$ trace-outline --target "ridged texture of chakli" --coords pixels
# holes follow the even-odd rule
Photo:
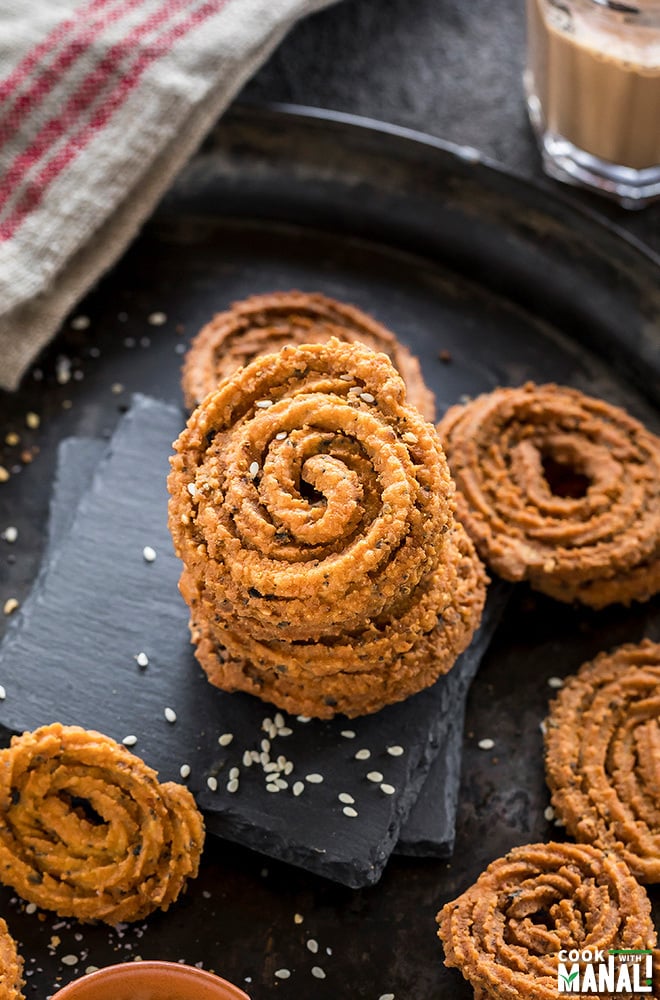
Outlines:
[[[483,559],[497,574],[510,581],[528,580],[532,587],[564,602],[578,601],[599,609],[609,604],[647,600],[660,589],[660,439],[623,410],[570,388],[529,383],[519,388],[502,388],[450,409],[437,427],[457,488],[457,512]]]
[[[0,1000],[24,1000],[22,988],[25,984],[23,976],[24,963],[22,957],[18,954],[16,943],[11,935],[4,919],[0,918]]]
[[[358,308],[317,293],[291,291],[257,295],[233,304],[229,310],[215,315],[200,331],[194,339],[186,356],[182,372],[182,385],[186,407],[192,411],[223,379],[261,355],[277,352],[284,346],[313,343],[325,343],[332,337],[350,343],[360,343],[378,352],[386,353],[405,381],[408,402],[417,407],[428,421],[435,418],[435,405],[433,393],[425,384],[418,359],[396,337],[391,331]]]
[[[159,783],[156,775],[141,759],[110,738],[94,731],[55,723],[13,738],[9,747],[0,751],[0,881],[13,887],[21,897],[45,909],[84,921],[100,920],[110,924],[141,919],[156,909],[166,910],[183,889],[187,880],[197,874],[204,837],[204,824],[190,791],[174,782]]]
[[[175,445],[170,478],[170,524],[176,551],[185,564],[180,588],[192,611],[191,627],[197,656],[212,681],[225,690],[247,690],[291,712],[320,717],[366,714],[421,690],[450,669],[478,625],[485,596],[485,573],[466,534],[454,518],[453,485],[434,428],[406,403],[404,384],[385,355],[333,339],[326,344],[291,347],[259,359],[229,378],[193,413]]]
[[[546,774],[555,811],[574,838],[620,854],[640,881],[648,883],[660,882],[660,645],[647,640],[639,644],[627,644],[584,664],[576,675],[568,678],[553,704],[545,726]]]
[[[560,950],[600,950],[654,949],[656,942],[649,899],[622,860],[591,845],[563,843],[523,845],[491,863],[471,887],[455,900],[446,904],[438,915],[439,936],[445,948],[445,965],[458,968],[474,988],[475,1000],[556,1000],[558,991],[558,958]]]

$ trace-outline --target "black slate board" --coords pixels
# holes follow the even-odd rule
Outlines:
[[[354,887],[378,880],[433,761],[441,749],[444,759],[410,832],[403,838],[408,850],[448,851],[452,847],[460,766],[460,735],[465,696],[492,629],[482,630],[479,640],[448,677],[414,698],[365,719],[303,723],[288,719],[292,734],[273,741],[271,753],[283,753],[296,765],[289,784],[311,773],[323,774],[323,784],[309,784],[299,799],[288,790],[276,795],[266,792],[261,768],[241,768],[244,749],[259,749],[263,719],[275,712],[249,696],[223,694],[210,686],[193,658],[188,638],[187,610],[176,588],[180,568],[167,531],[165,479],[171,444],[183,421],[177,408],[139,395],[119,426],[75,514],[75,495],[99,458],[98,444],[85,442],[79,469],[68,470],[72,443],[65,443],[52,518],[51,542],[38,583],[0,649],[0,673],[8,694],[0,709],[0,723],[11,731],[29,730],[54,719],[98,729],[117,739],[137,735],[136,751],[166,779],[178,779],[181,764],[191,765],[189,784],[207,814],[210,831]],[[387,796],[365,774],[378,769],[397,792]],[[343,791],[353,796],[358,817],[346,817],[337,796]],[[228,771],[236,765],[242,770],[239,793],[226,791]],[[147,544],[158,553],[154,563],[146,563],[142,553]],[[216,742],[222,733],[234,733],[233,742],[225,749]],[[141,671],[134,657],[145,652],[150,664]],[[396,758],[386,752],[392,745],[403,746],[406,753]],[[369,761],[354,760],[357,749],[370,749]],[[176,711],[176,723],[165,720],[165,707]],[[217,777],[218,791],[208,789],[207,777]],[[59,547],[55,537],[69,526],[68,534]]]

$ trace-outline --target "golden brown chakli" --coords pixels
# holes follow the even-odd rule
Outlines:
[[[519,388],[501,388],[449,410],[437,428],[457,486],[457,513],[484,560],[501,576],[511,581],[528,580],[533,587],[563,602],[579,601],[598,609],[612,603],[647,599],[660,590],[660,440],[621,409],[567,387],[528,384]]]
[[[554,808],[572,836],[620,855],[640,881],[650,883],[660,882],[660,645],[647,640],[637,645],[628,644],[583,665],[576,676],[568,678],[553,704],[546,726],[546,773]]]
[[[437,917],[447,966],[458,968],[473,987],[476,1000],[556,1000],[558,992],[558,963],[560,950],[608,950],[612,949],[653,949],[656,943],[649,899],[622,860],[587,844],[551,843],[520,846],[490,864],[474,884],[459,897],[445,905]]]
[[[204,823],[189,790],[173,782],[158,783],[157,774],[139,758],[104,734],[55,723],[11,739],[10,747],[0,751],[0,879],[25,899],[62,916],[85,921],[99,920],[110,924],[141,919],[156,909],[166,910],[183,889],[187,879],[197,874],[204,837]]]
[[[453,486],[434,429],[405,400],[404,384],[385,355],[332,339],[329,343],[291,347],[259,359],[224,381],[193,414],[175,446],[170,477],[170,525],[177,553],[185,563],[180,588],[191,609],[196,654],[212,682],[226,690],[246,690],[292,712],[321,717],[364,714],[417,692],[448,670],[469,642],[480,617],[485,594],[485,575],[469,540],[453,515]]]
[[[25,984],[23,977],[23,969],[24,965],[22,957],[18,954],[16,943],[10,934],[6,922],[0,917],[0,1000],[25,1000],[21,989]]]
[[[348,343],[358,342],[374,350],[386,353],[405,381],[409,403],[417,407],[426,419],[434,420],[435,404],[433,395],[424,382],[418,359],[385,327],[357,307],[314,293],[292,291],[257,295],[232,305],[230,309],[214,316],[195,337],[187,354],[182,373],[182,384],[186,408],[192,410],[224,378],[261,355],[277,352],[282,346],[325,342],[333,336]]]

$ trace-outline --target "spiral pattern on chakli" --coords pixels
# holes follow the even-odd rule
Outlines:
[[[649,899],[622,860],[588,844],[550,843],[520,846],[491,863],[472,886],[438,913],[439,935],[445,949],[445,965],[458,968],[473,987],[477,1000],[556,1000],[558,991],[558,964],[560,951],[615,950],[655,948],[656,938]]]
[[[501,388],[449,410],[437,428],[457,486],[457,512],[483,559],[501,576],[511,581],[528,580],[534,588],[565,602],[578,601],[598,609],[612,603],[647,600],[660,589],[660,440],[623,410],[575,390],[550,384],[539,386],[530,383],[518,388]]]
[[[647,640],[639,644],[628,644],[583,665],[576,676],[569,677],[553,703],[545,728],[546,774],[555,811],[575,839],[615,852],[623,858],[640,881],[650,883],[660,882],[660,645]]]
[[[103,921],[110,924],[141,919],[156,909],[166,910],[183,889],[187,879],[197,874],[204,837],[204,823],[189,791],[178,783],[158,783],[156,772],[128,750],[103,734],[57,723],[12,738],[10,747],[0,751],[0,881],[13,887],[19,895],[38,906],[81,921]]]
[[[417,407],[426,419],[433,420],[435,413],[434,395],[425,384],[418,359],[402,344],[390,330],[356,307],[319,294],[292,291],[257,295],[233,304],[229,310],[215,315],[199,332],[194,339],[186,356],[182,372],[182,385],[186,407],[192,411],[222,380],[261,355],[278,352],[283,346],[327,342],[332,336],[349,343],[360,343],[376,351],[386,353],[405,381],[409,403]]]
[[[24,962],[17,950],[16,943],[10,934],[6,922],[0,917],[0,1000],[25,1000],[21,989],[25,984],[23,977]]]
[[[191,627],[197,656],[212,681],[227,690],[247,690],[292,712],[329,717],[337,712],[364,714],[421,689],[448,670],[475,630],[484,600],[485,575],[472,547],[453,517],[453,486],[434,429],[405,400],[404,384],[385,355],[333,339],[328,343],[283,348],[278,354],[262,357],[223,382],[192,415],[176,444],[170,477],[170,525],[177,553],[185,563],[180,588],[192,611]]]

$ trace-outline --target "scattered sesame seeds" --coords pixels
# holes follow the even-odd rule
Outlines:
[[[355,818],[358,816],[358,812],[351,806],[348,805],[344,806],[342,811],[344,815],[350,818]]]
[[[167,316],[165,312],[160,311],[156,311],[149,314],[147,321],[150,325],[155,326],[160,326],[164,325],[167,321]]]
[[[379,783],[383,781],[384,777],[382,773],[378,771],[369,771],[366,776],[368,781],[375,783]]]
[[[235,736],[231,733],[223,733],[218,739],[218,744],[222,747],[230,746]]]
[[[548,686],[554,689],[559,689],[563,687],[564,683],[563,679],[555,676],[553,676],[547,679]]]
[[[325,979],[326,975],[324,971],[321,967],[315,966],[311,970],[311,975],[318,979]]]
[[[218,779],[212,775],[207,778],[207,786],[211,792],[216,792],[218,788]]]
[[[253,762],[251,753],[249,750],[245,750],[242,759],[242,763],[244,767],[251,767]]]
[[[10,474],[8,470],[4,466],[0,465],[0,483],[6,482],[10,479]]]
[[[229,772],[229,778],[233,780],[234,779],[238,779],[240,776],[240,771],[238,767],[232,767]]]
[[[346,373],[339,375],[340,379],[347,382],[353,382],[354,378],[354,376],[350,374]]]
[[[375,397],[371,393],[367,392],[361,392],[360,397],[364,402],[369,403],[375,403]]]
[[[279,712],[277,712],[274,717],[273,721],[275,726],[279,729],[283,728],[285,724],[284,716]]]
[[[190,776],[191,772],[191,768],[189,764],[185,763],[185,764],[181,765],[179,772],[181,778],[185,780]]]
[[[489,750],[493,749],[495,745],[494,741],[490,738],[484,738],[478,742],[478,747],[483,750]]]
[[[288,783],[285,779],[281,778],[277,778],[275,782],[280,790],[284,790],[288,788]]]
[[[144,668],[148,666],[149,660],[147,654],[143,652],[139,652],[135,657],[136,662],[139,667]]]
[[[545,737],[547,731],[547,727],[546,722],[547,721],[543,720],[539,723],[539,727],[541,732]]]
[[[388,993],[386,994],[382,994],[379,998],[379,1000],[395,1000],[395,995],[392,993]]]
[[[287,737],[293,734],[293,730],[290,728],[285,726],[277,731],[277,735],[283,737]]]
[[[239,785],[238,778],[235,777],[230,779],[226,786],[227,792],[232,794],[238,791]]]
[[[302,715],[298,715],[297,717],[297,721],[303,724],[309,723],[311,721],[311,717],[309,717]]]
[[[284,430],[279,432],[275,435],[275,440],[281,441],[286,439],[288,435],[288,432]]]
[[[356,737],[356,733],[352,730],[343,730],[340,734],[343,738],[350,739],[352,739]]]
[[[176,722],[177,718],[176,712],[170,707],[166,707],[164,710],[164,716],[167,722],[172,724]]]
[[[70,324],[71,328],[77,331],[81,331],[89,328],[91,321],[87,315],[81,314],[72,318]]]
[[[357,760],[368,760],[371,756],[371,752],[367,749],[360,749],[355,753],[354,758]]]
[[[548,822],[552,821],[555,817],[555,812],[552,806],[548,806],[544,811],[544,817]]]
[[[20,606],[19,601],[15,597],[11,597],[4,602],[3,611],[6,616],[8,616],[15,612]]]
[[[317,954],[319,950],[318,942],[315,939],[311,938],[306,942],[306,946],[309,951],[314,954]]]
[[[130,747],[136,745],[138,741],[138,739],[136,735],[131,734],[124,737],[122,742],[125,746]]]
[[[389,795],[395,794],[396,788],[390,784],[386,783],[381,783],[380,789],[384,794]]]
[[[6,690],[4,686],[0,684],[0,701],[2,701],[6,699]]]
[[[30,915],[34,914],[37,910],[37,905],[33,902],[29,902],[25,908],[25,912]]]
[[[79,960],[78,956],[74,954],[67,954],[61,958],[61,963],[68,966],[72,966],[77,964]]]
[[[18,531],[16,527],[12,526],[8,526],[4,531],[1,536],[3,540],[10,544],[15,543],[18,538]]]
[[[294,916],[294,924],[299,925],[303,923],[304,919],[303,915],[299,913],[295,913]]]
[[[405,432],[402,436],[403,441],[409,444],[414,444],[418,443],[418,438],[414,433],[410,432]]]
[[[294,796],[296,797],[300,796],[303,792],[305,787],[303,781],[298,781],[294,783],[292,790]]]
[[[273,404],[272,400],[265,399],[256,401],[255,405],[257,408],[264,409],[270,408]]]
[[[324,779],[322,775],[318,773],[312,773],[305,776],[307,777],[304,779],[309,783],[314,784],[318,784],[322,783]]]
[[[197,488],[195,484],[191,482],[187,484],[187,489],[189,493],[192,497],[195,497],[197,493]]]
[[[116,395],[120,395],[124,391],[124,387],[122,383],[116,383],[111,384],[111,390],[112,394]]]
[[[259,462],[253,461],[249,467],[249,475],[254,479],[258,474],[260,470]]]
[[[157,554],[154,548],[148,545],[143,548],[143,557],[146,562],[151,563],[155,561]]]
[[[266,785],[266,791],[270,793],[278,793],[280,790],[279,785],[275,782],[271,782]]]
[[[338,800],[345,804],[351,805],[355,803],[355,799],[348,793],[343,792],[338,794]]]
[[[13,447],[20,443],[20,436],[15,432],[8,432],[5,437],[5,442],[8,446]]]
[[[275,970],[274,974],[275,978],[281,979],[282,980],[290,978],[291,974],[290,970],[285,968]]]
[[[387,752],[390,756],[397,757],[401,756],[405,753],[404,748],[398,745],[396,745],[387,747]]]
[[[36,412],[31,411],[26,413],[25,417],[25,421],[28,428],[34,430],[38,429],[41,421],[40,417]]]

